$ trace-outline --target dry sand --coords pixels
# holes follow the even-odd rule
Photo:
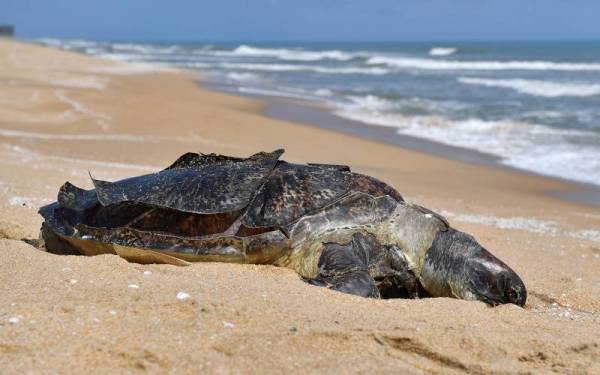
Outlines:
[[[131,66],[3,39],[0,43],[0,361],[0,373],[129,373],[133,372],[230,373],[264,372],[395,373],[600,373],[600,209],[564,202],[543,193],[571,188],[567,183],[506,170],[460,163],[320,129],[269,119],[260,114],[263,103],[207,91],[196,86],[193,73],[160,71],[141,65]],[[115,256],[80,257],[46,254],[20,240],[36,238],[41,221],[36,208],[55,199],[58,188],[65,180],[89,188],[88,169],[96,178],[111,180],[164,168],[186,150],[240,155],[286,147],[285,160],[344,164],[393,184],[407,199],[445,214],[455,227],[469,232],[522,276],[530,292],[524,309],[512,305],[490,308],[482,303],[445,299],[403,300],[370,300],[306,285],[290,270],[264,266],[220,264],[195,264],[190,267],[131,264]],[[178,299],[180,291],[190,296]]]

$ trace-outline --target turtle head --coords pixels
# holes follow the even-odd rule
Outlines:
[[[433,296],[450,296],[470,300],[480,300],[493,306],[508,303],[524,306],[527,294],[524,284],[518,275],[508,266],[497,258],[484,248],[471,236],[453,229],[439,232],[426,254],[421,279],[424,288]]]

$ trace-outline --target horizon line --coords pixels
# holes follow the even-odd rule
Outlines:
[[[426,43],[430,42],[441,43],[499,42],[500,43],[523,42],[600,42],[600,37],[588,38],[542,38],[520,39],[497,39],[491,38],[487,39],[483,38],[473,39],[390,39],[349,39],[329,40],[307,39],[289,39],[285,40],[269,39],[198,39],[183,38],[181,39],[161,38],[113,38],[91,37],[68,37],[46,36],[36,36],[22,37],[15,34],[14,39],[30,40],[49,39],[72,40],[81,40],[111,42],[132,42],[167,43],[271,43],[275,44],[292,43],[389,43]]]

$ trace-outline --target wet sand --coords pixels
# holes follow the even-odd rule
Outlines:
[[[145,65],[128,65],[6,40],[0,40],[0,283],[0,373],[59,373],[204,372],[214,373],[289,372],[518,373],[528,372],[599,373],[600,349],[600,208],[563,200],[544,192],[572,190],[574,184],[506,169],[448,159],[321,128],[269,118],[262,114],[267,104],[251,98],[236,97],[199,88],[193,73],[155,70]],[[400,300],[370,300],[306,285],[290,270],[264,266],[205,263],[186,267],[133,264],[111,255],[88,257],[45,254],[20,240],[37,238],[41,221],[36,208],[55,199],[60,184],[67,180],[84,188],[91,187],[88,170],[98,179],[111,180],[158,170],[186,151],[213,152],[244,156],[281,147],[287,150],[283,158],[290,161],[349,164],[354,170],[376,176],[394,186],[408,199],[446,215],[454,227],[469,232],[522,276],[530,293],[525,309],[512,306],[490,308],[481,303],[446,299]],[[181,291],[190,297],[176,298]]]

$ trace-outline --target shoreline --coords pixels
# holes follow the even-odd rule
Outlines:
[[[502,158],[494,155],[457,146],[449,145],[426,139],[397,133],[394,128],[382,126],[344,118],[336,114],[331,107],[323,103],[306,99],[298,99],[266,94],[246,93],[237,90],[237,85],[198,79],[197,84],[203,88],[237,96],[260,100],[264,104],[261,113],[268,117],[275,119],[342,133],[381,143],[446,159],[487,167],[508,170],[515,172],[557,181],[569,184],[569,188],[565,190],[551,191],[544,192],[549,196],[579,204],[600,207],[600,186],[578,181],[540,173],[507,165],[501,163]]]

